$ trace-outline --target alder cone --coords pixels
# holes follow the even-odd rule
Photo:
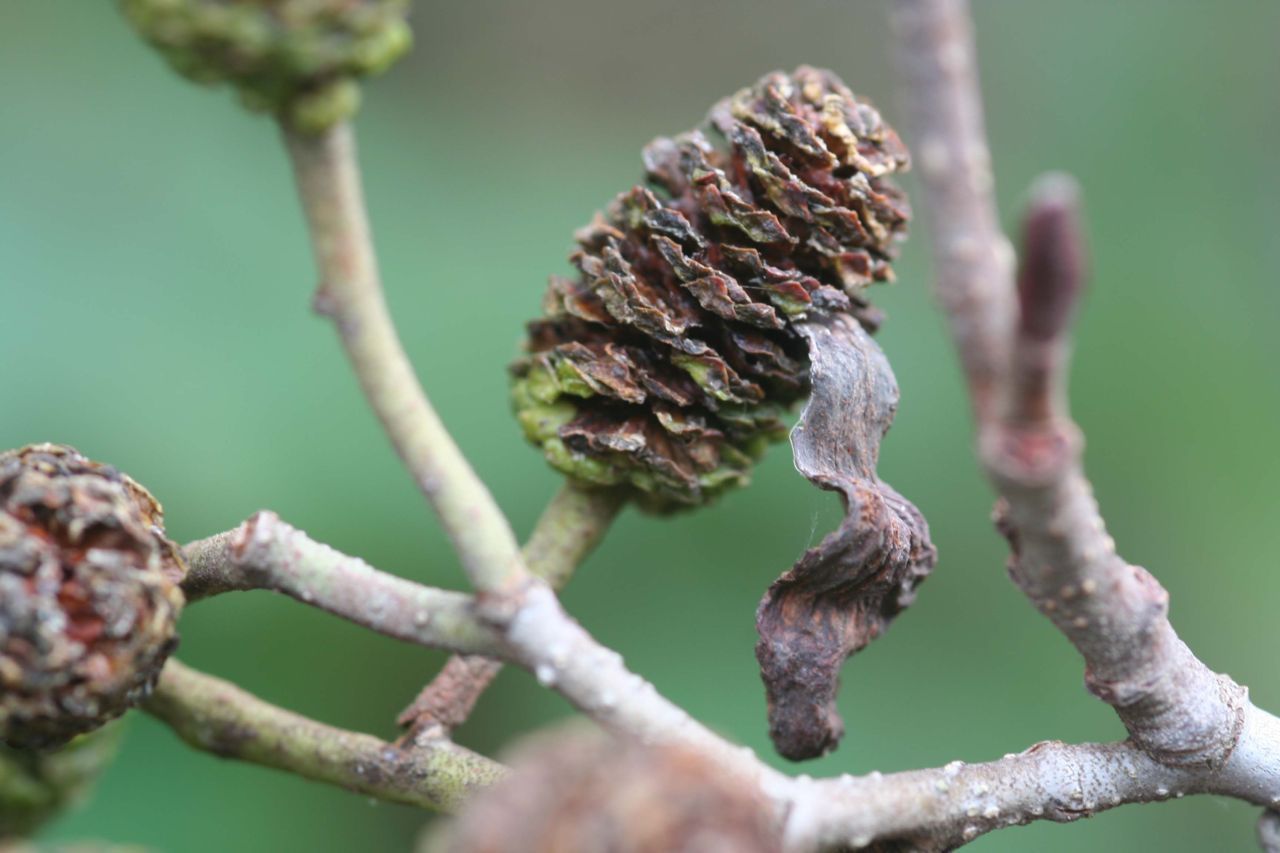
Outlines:
[[[95,728],[124,712],[147,695],[176,642],[175,623],[183,602],[178,585],[185,571],[177,547],[164,536],[161,507],[144,488],[112,467],[88,460],[71,448],[46,443],[0,453],[0,741],[18,748],[49,748]]]
[[[293,128],[316,133],[355,113],[359,100],[357,80],[381,72],[407,51],[413,39],[406,21],[409,0],[119,0],[123,11],[138,32],[159,51],[177,72],[200,83],[231,83],[247,107],[280,114]]]
[[[791,74],[773,73],[714,106],[703,127],[677,137],[656,139],[643,152],[647,183],[624,192],[577,237],[576,278],[552,277],[544,302],[544,316],[528,325],[527,356],[513,365],[515,409],[526,435],[561,472],[586,483],[627,487],[648,508],[666,510],[701,504],[728,489],[748,482],[751,467],[769,443],[785,436],[782,413],[808,392],[808,347],[794,325],[822,315],[849,314],[873,331],[881,318],[865,297],[869,284],[892,279],[891,261],[910,215],[904,194],[888,178],[908,167],[907,150],[871,105],[859,100],[830,72],[804,67]]]
[[[610,851],[614,853],[776,853],[782,849],[770,806],[752,785],[734,777],[696,751],[680,744],[644,745],[627,737],[615,738],[599,732],[563,731],[533,736],[512,758],[513,773],[493,788],[480,794],[462,813],[448,838],[430,849],[453,853],[563,853],[567,851]]]

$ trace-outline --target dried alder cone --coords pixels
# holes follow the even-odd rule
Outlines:
[[[561,853],[565,851],[611,851],[615,853],[774,853],[781,849],[770,807],[755,787],[725,774],[722,769],[692,748],[670,745],[646,746],[629,739],[616,740],[601,733],[579,730],[537,736],[515,756],[513,776],[479,797],[465,810],[442,848],[450,853]]]
[[[528,357],[515,364],[514,401],[525,434],[561,472],[587,483],[629,486],[641,503],[657,510],[697,505],[749,480],[749,471],[768,443],[786,435],[780,414],[808,393],[808,345],[796,325],[818,317],[851,315],[873,329],[880,319],[864,298],[867,285],[893,277],[889,263],[909,215],[904,195],[886,176],[906,168],[909,156],[895,133],[830,72],[802,67],[792,74],[773,73],[713,107],[705,127],[674,138],[658,138],[643,152],[648,185],[631,188],[577,236],[576,278],[553,277],[545,297],[545,316],[529,325]]]
[[[383,71],[410,48],[411,34],[405,19],[409,0],[120,0],[123,10],[140,33],[183,75],[202,83],[231,82],[248,108],[276,113],[296,129],[318,132],[355,113],[359,102],[357,79]]]
[[[773,73],[713,107],[705,129],[651,143],[643,153],[650,187],[635,186],[578,236],[577,278],[552,278],[545,302],[546,316],[529,326],[528,356],[515,365],[515,407],[527,435],[561,472],[591,483],[627,486],[647,507],[664,510],[703,503],[726,489],[743,483],[767,443],[784,435],[781,412],[808,394],[812,397],[792,438],[797,469],[818,486],[840,492],[848,510],[843,525],[772,586],[758,610],[758,656],[768,695],[771,733],[779,752],[796,760],[821,755],[835,746],[843,730],[833,704],[843,659],[869,643],[909,601],[936,559],[924,518],[875,474],[878,448],[896,410],[898,390],[887,361],[869,336],[881,319],[865,298],[867,286],[892,277],[890,262],[910,215],[904,196],[888,177],[908,167],[908,154],[894,131],[829,72],[803,67],[791,74]]]
[[[87,459],[69,447],[45,444],[0,453],[0,741],[19,748],[47,748],[100,726],[146,697],[176,641],[175,622],[183,602],[178,585],[185,571],[177,547],[164,536],[162,509],[145,489],[113,468]]]

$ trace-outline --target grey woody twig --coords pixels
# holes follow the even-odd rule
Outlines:
[[[315,297],[316,310],[332,318],[366,398],[405,465],[437,514],[474,587],[488,592],[518,585],[525,574],[515,535],[488,490],[465,459],[428,400],[401,345],[385,303],[365,207],[352,128],[344,121],[316,135],[282,128],[309,228],[321,281]]]
[[[195,671],[174,660],[170,660],[145,708],[193,746],[226,758],[234,758],[290,772],[311,780],[333,784],[380,799],[446,811],[456,810],[474,790],[497,782],[506,772],[499,764],[444,740],[416,750],[404,750],[370,735],[333,728],[267,703],[230,683]]]
[[[522,552],[530,572],[558,590],[566,583],[575,569],[600,542],[624,502],[623,494],[617,490],[589,489],[568,482],[550,503],[538,521]],[[456,654],[448,660],[441,671],[400,715],[398,722],[407,729],[402,742],[448,737],[452,730],[466,721],[479,698],[501,671],[502,663],[491,658]]]
[[[378,571],[364,562],[311,539],[268,512],[260,512],[230,534],[220,534],[184,547],[191,569],[186,586],[205,591],[261,589],[275,590],[386,635],[427,646],[514,660],[603,725],[646,739],[688,742],[720,757],[728,767],[753,779],[785,777],[768,770],[747,750],[731,746],[663,697],[644,679],[626,669],[619,654],[601,646],[561,608],[549,586],[536,578],[517,589],[481,602],[466,595],[428,588]]]
[[[788,779],[760,762],[750,750],[731,745],[657,693],[652,684],[627,669],[618,654],[602,646],[564,612],[547,583],[535,578],[507,593],[489,595],[484,603],[460,594],[430,589],[377,571],[364,562],[316,542],[270,513],[260,512],[236,530],[190,544],[183,550],[191,567],[186,586],[208,596],[215,591],[272,589],[390,636],[428,646],[499,656],[518,663],[603,726],[652,742],[665,741],[686,744],[707,754],[746,784],[757,784],[772,792],[781,817],[786,808]],[[173,678],[167,693],[175,700],[199,683]],[[570,555],[573,549],[544,542],[547,551]],[[179,702],[184,707],[197,708],[204,699],[197,697]],[[168,721],[183,722],[181,715],[161,715]]]
[[[908,95],[906,108],[915,139],[909,139],[923,192],[923,206],[929,214],[938,297],[944,308],[969,386],[971,399],[980,417],[992,410],[1008,369],[1010,328],[1014,315],[1013,293],[1009,286],[1013,254],[1000,228],[973,45],[973,29],[965,0],[895,0],[891,21],[897,37],[901,83]]]
[[[1246,698],[1243,688],[1201,663],[1177,636],[1167,618],[1168,595],[1152,575],[1118,557],[1083,472],[1081,435],[1069,417],[1066,402],[1069,321],[1081,286],[1082,267],[1072,188],[1059,176],[1037,184],[1027,217],[1024,258],[1019,277],[1020,317],[1014,344],[1015,361],[1001,416],[981,426],[982,459],[1003,497],[997,516],[1015,551],[1010,573],[1031,600],[1068,638],[1085,658],[1089,690],[1115,708],[1135,742],[1157,760],[1167,764],[1221,766],[1238,742]]]
[[[1131,743],[1069,745],[1059,742],[1043,742],[994,762],[968,765],[959,761],[935,769],[801,784],[791,818],[790,839],[795,849],[813,849],[850,844],[859,848],[878,838],[909,842],[911,850],[951,850],[996,829],[1038,821],[1071,822],[1123,804],[1161,801],[1196,794],[1219,794],[1263,804],[1279,792],[1280,720],[1251,708],[1247,728],[1245,753],[1217,772],[1195,767],[1175,767],[1160,763]]]
[[[1167,618],[1168,595],[1150,574],[1116,556],[1081,463],[1082,440],[1066,409],[1069,323],[1081,289],[1082,261],[1073,187],[1060,177],[1038,184],[1026,222],[1023,262],[1016,288],[1006,257],[1005,241],[996,229],[968,7],[964,0],[897,0],[895,18],[919,144],[940,290],[972,389],[982,459],[1002,498],[997,517],[1014,550],[1011,574],[1032,601],[1085,657],[1089,689],[1116,709],[1137,748],[1165,768],[1198,769],[1201,790],[1222,772],[1237,773],[1236,795],[1264,804],[1275,791],[1276,742],[1258,735],[1275,731],[1275,718],[1249,706],[1244,688],[1206,668],[1177,636]],[[1017,321],[1008,315],[1017,296]]]
[[[701,751],[743,784],[757,786],[769,799],[794,851],[889,838],[908,838],[920,849],[957,843],[1011,822],[1076,819],[1123,802],[1138,802],[1191,793],[1223,793],[1261,804],[1280,802],[1280,720],[1249,706],[1244,711],[1242,733],[1228,762],[1219,768],[1164,766],[1131,744],[1069,746],[1048,743],[995,763],[965,766],[957,762],[946,767],[891,775],[816,781],[790,779],[764,765],[749,749],[733,746],[699,724],[626,667],[616,653],[601,646],[563,611],[548,586],[536,581],[480,609],[461,596],[462,606],[449,606],[450,619],[464,626],[446,642],[469,636],[519,664],[606,728],[651,742],[681,743]],[[403,619],[423,598],[418,585],[379,573],[366,564],[313,541],[269,514],[261,513],[235,531],[193,543],[184,550],[192,568],[187,587],[210,589],[284,588],[290,595],[371,627],[368,611]],[[259,719],[257,699],[208,677],[182,678],[188,669],[168,669],[150,709],[187,736],[199,723],[189,718],[207,706],[212,684],[220,684],[218,720],[240,720],[242,736],[254,733]],[[332,736],[345,745],[354,734],[308,722],[306,744]],[[223,754],[265,764],[274,753],[223,750]],[[237,544],[264,528],[273,534],[254,549]],[[400,638],[436,646],[440,637],[389,633]],[[416,748],[433,750],[448,741],[435,737],[417,740]],[[217,752],[217,740],[209,735],[192,743]],[[377,606],[361,596],[360,588],[376,590]],[[272,763],[308,775],[315,770]],[[471,780],[479,786],[491,778],[482,774]]]
[[[374,569],[362,560],[341,553],[280,520],[273,512],[259,512],[234,530],[188,544],[183,550],[190,569],[182,587],[190,602],[228,591],[261,589],[279,592],[385,635],[422,646],[468,652],[500,653],[499,639],[473,617],[473,598],[466,594],[426,587]]]

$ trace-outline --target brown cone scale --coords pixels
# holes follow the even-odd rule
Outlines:
[[[45,444],[0,453],[0,741],[19,748],[48,748],[98,727],[145,698],[176,641],[175,623],[183,602],[178,586],[185,570],[176,546],[164,536],[162,508],[143,487],[109,466],[94,462],[65,446]]]
[[[848,313],[872,331],[880,319],[865,297],[868,285],[893,278],[890,263],[910,216],[905,197],[888,176],[908,168],[908,152],[872,106],[858,99],[830,72],[804,67],[791,74],[773,73],[714,106],[703,127],[677,137],[657,139],[643,151],[647,183],[624,192],[577,237],[579,249],[570,257],[578,275],[552,278],[544,302],[544,317],[530,324],[525,356],[513,368],[515,409],[527,436],[559,471],[583,482],[628,487],[645,507],[662,510],[698,505],[749,479],[750,469],[768,444],[785,436],[781,415],[808,392],[808,349],[794,325],[816,317]]]

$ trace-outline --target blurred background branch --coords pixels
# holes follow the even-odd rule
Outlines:
[[[473,585],[481,591],[499,591],[519,583],[525,572],[514,536],[504,515],[462,454],[425,395],[403,349],[385,303],[365,207],[353,132],[345,121],[316,133],[281,125],[309,228],[320,279],[314,302],[317,312],[331,316],[368,402],[416,484],[434,508]]]

